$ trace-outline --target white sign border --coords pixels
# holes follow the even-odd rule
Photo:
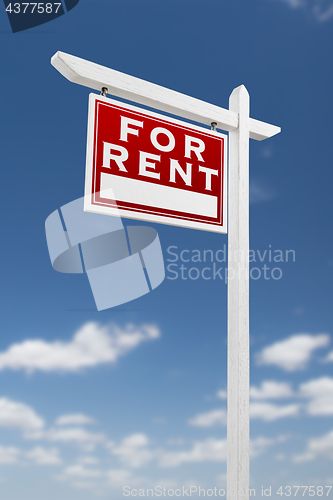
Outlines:
[[[89,96],[88,122],[86,156],[85,190],[84,205],[84,211],[107,215],[115,216],[144,221],[169,225],[218,233],[223,234],[227,234],[227,222],[228,218],[227,209],[227,182],[228,160],[228,136],[219,132],[211,130],[148,110],[92,93]],[[197,221],[181,219],[160,215],[145,213],[138,211],[132,211],[120,208],[96,205],[91,202],[93,175],[94,128],[95,118],[95,104],[96,100],[122,107],[130,111],[139,112],[150,117],[163,120],[173,124],[188,128],[198,132],[202,132],[211,136],[223,138],[224,147],[223,154],[224,161],[223,170],[223,176],[222,180],[223,184],[222,192],[223,202],[222,208],[223,212],[223,225],[220,226]]]

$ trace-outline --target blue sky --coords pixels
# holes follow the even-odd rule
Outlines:
[[[281,268],[282,278],[250,280],[251,387],[252,403],[251,436],[251,485],[260,497],[261,487],[272,487],[272,498],[279,498],[277,488],[295,485],[333,486],[333,455],[332,202],[332,82],[333,2],[326,0],[208,0],[126,1],[82,0],[71,12],[45,25],[12,35],[4,7],[0,16],[2,91],[1,118],[1,178],[2,260],[0,365],[0,495],[4,500],[123,498],[122,486],[143,489],[160,485],[174,489],[190,485],[206,488],[225,488],[226,404],[226,283],[217,276],[210,280],[172,279],[182,263],[187,268],[226,267],[216,259],[216,252],[227,244],[227,236],[167,226],[149,224],[158,230],[167,268],[165,281],[153,292],[114,309],[97,312],[86,276],[57,274],[51,267],[45,239],[44,222],[54,210],[83,195],[88,97],[90,90],[68,82],[50,64],[51,55],[60,50],[227,108],[231,90],[243,83],[251,95],[251,117],[281,126],[282,134],[263,142],[250,141],[250,245],[257,257],[251,268]],[[181,262],[180,251],[213,250],[214,262]],[[268,251],[281,250],[285,262],[269,262]],[[286,250],[294,251],[285,263]]]

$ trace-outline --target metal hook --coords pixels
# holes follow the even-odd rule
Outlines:
[[[216,131],[217,123],[218,122],[211,122],[211,129],[212,131]]]
[[[101,96],[106,97],[106,96],[108,92],[108,88],[106,87],[102,87],[101,92]]]

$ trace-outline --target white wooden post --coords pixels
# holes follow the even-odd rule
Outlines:
[[[229,212],[228,235],[228,356],[227,443],[227,500],[247,500],[249,493],[249,123],[249,95],[244,85],[233,90],[229,100],[229,109],[239,114],[239,125],[237,129],[229,133]]]

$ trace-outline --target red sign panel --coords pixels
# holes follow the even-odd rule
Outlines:
[[[211,231],[226,233],[226,168],[225,164],[227,139],[225,135],[116,101],[91,94],[89,105],[85,202],[85,210],[93,212]]]

